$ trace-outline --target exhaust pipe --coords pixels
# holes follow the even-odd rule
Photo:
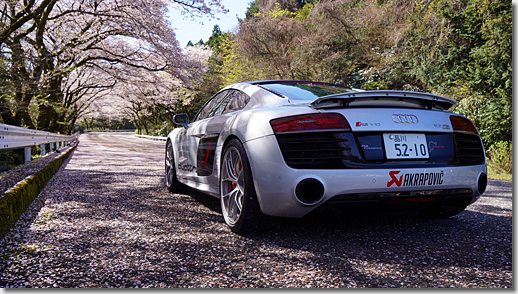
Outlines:
[[[324,196],[325,190],[323,184],[319,180],[311,178],[307,178],[299,182],[296,187],[296,197],[302,204],[311,205],[318,203]]]

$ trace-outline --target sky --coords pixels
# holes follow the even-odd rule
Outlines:
[[[229,12],[225,14],[220,13],[216,14],[214,19],[210,19],[209,17],[197,18],[194,21],[187,17],[181,15],[179,10],[171,8],[168,14],[170,22],[175,29],[176,37],[182,48],[186,46],[190,39],[194,45],[201,39],[206,43],[212,34],[212,32],[214,25],[218,24],[221,30],[222,31],[227,32],[233,30],[238,24],[237,18],[243,19],[245,16],[246,10],[252,0],[221,0],[222,3]]]

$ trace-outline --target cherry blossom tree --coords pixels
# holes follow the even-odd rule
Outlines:
[[[148,124],[151,128],[156,128],[158,124],[168,120],[172,126],[172,117],[177,111],[179,107],[190,104],[195,94],[196,90],[186,87],[184,81],[171,73],[167,71],[151,71],[143,69],[133,69],[129,71],[120,71],[115,75],[118,80],[117,85],[113,87],[106,99],[110,105],[116,105],[116,112],[122,116],[126,115],[132,117],[138,129],[142,129],[149,134]],[[198,84],[201,80],[208,67],[208,60],[211,55],[212,50],[206,46],[200,45],[188,46],[181,52],[185,63],[182,75],[188,79],[191,84]],[[112,108],[106,108],[112,111]]]
[[[75,105],[80,101],[90,101],[102,95],[106,88],[114,87],[116,83],[135,81],[126,77],[140,76],[142,72],[162,72],[187,87],[192,87],[192,77],[196,78],[197,69],[204,67],[182,53],[173,30],[166,17],[167,9],[174,4],[192,17],[206,14],[214,16],[216,12],[226,12],[219,0],[135,0],[108,1],[104,0],[25,0],[23,1],[6,1],[0,8],[0,60],[6,67],[0,67],[1,73],[13,86],[13,91],[0,93],[0,115],[4,121],[13,121],[19,125],[54,131],[66,131],[62,126],[73,123],[89,103]],[[83,80],[88,76],[107,77],[99,82]],[[31,113],[29,106],[36,104],[37,113]],[[11,108],[6,102],[8,98],[14,101]],[[163,82],[165,79],[157,79],[154,83]]]

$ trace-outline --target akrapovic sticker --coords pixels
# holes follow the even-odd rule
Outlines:
[[[394,185],[398,187],[406,187],[427,186],[431,186],[442,185],[443,183],[444,171],[432,173],[408,173],[399,175],[400,171],[390,171],[389,173],[390,179],[387,183],[387,187],[390,187]]]

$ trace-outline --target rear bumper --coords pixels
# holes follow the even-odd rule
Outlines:
[[[474,166],[461,166],[430,168],[386,169],[293,169],[286,165],[274,136],[267,136],[244,143],[250,163],[255,186],[259,202],[263,213],[273,216],[288,217],[302,217],[321,206],[325,204],[336,204],[345,205],[349,203],[358,202],[358,197],[364,197],[363,202],[375,202],[383,204],[389,199],[401,199],[405,197],[415,199],[430,197],[427,193],[435,193],[437,199],[446,197],[452,194],[462,194],[464,198],[469,198],[469,203],[476,201],[480,195],[478,186],[480,176],[487,173],[485,164]],[[317,180],[323,184],[323,196],[313,204],[302,203],[296,196],[297,185],[307,179]]]
[[[316,209],[324,207],[331,207],[347,216],[358,217],[379,216],[408,215],[414,215],[433,210],[444,205],[460,207],[462,209],[473,202],[473,191],[469,189],[448,189],[444,190],[433,190],[413,191],[389,193],[373,193],[351,194],[340,195],[333,197]]]

